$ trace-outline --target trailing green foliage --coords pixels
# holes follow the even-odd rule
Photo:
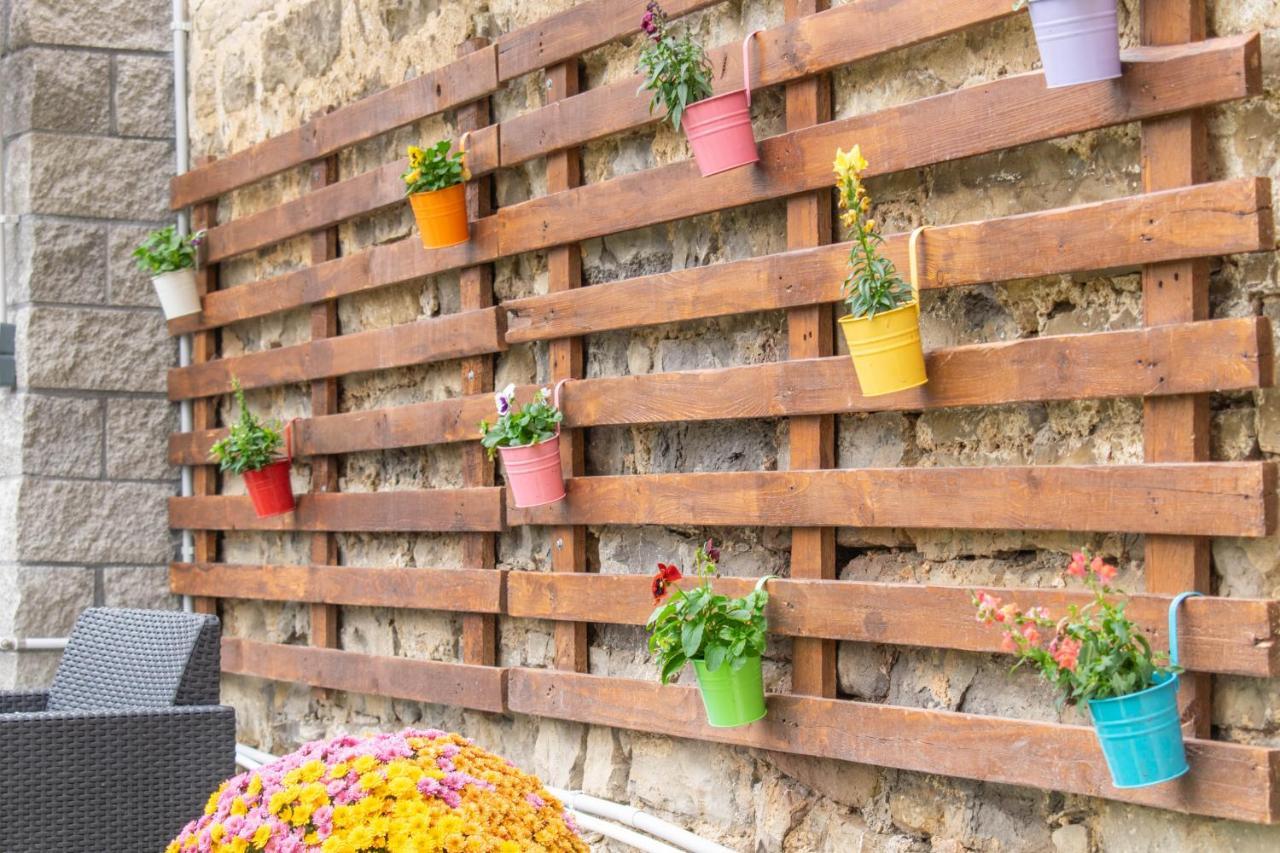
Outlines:
[[[765,650],[767,621],[764,614],[768,598],[764,585],[770,576],[761,577],[751,593],[742,598],[733,598],[712,592],[709,579],[718,571],[719,551],[709,539],[695,554],[696,574],[701,583],[688,592],[673,584],[683,577],[676,566],[661,563],[653,579],[653,595],[659,604],[648,620],[649,650],[656,657],[662,683],[666,683],[691,660],[703,660],[708,671],[714,671],[727,664],[732,672],[740,671],[750,658],[761,656]],[[670,589],[670,601],[660,603]]]
[[[515,386],[509,385],[494,396],[499,417],[492,425],[486,420],[480,423],[482,446],[486,449],[490,459],[494,458],[498,447],[524,447],[543,442],[553,437],[563,417],[562,413],[549,402],[549,394],[545,388],[540,388],[536,394],[534,400],[517,411],[513,405]]]
[[[1064,616],[1054,621],[1045,607],[1033,607],[1023,612],[1015,603],[1003,604],[1000,599],[987,593],[971,593],[978,621],[988,625],[1000,625],[1004,633],[1004,650],[1018,656],[1013,669],[1029,665],[1060,691],[1060,704],[1120,697],[1152,687],[1159,681],[1182,670],[1154,652],[1142,631],[1125,614],[1127,600],[1122,592],[1108,585],[1116,573],[1113,566],[1083,550],[1075,553],[1066,573],[1081,580],[1094,594],[1093,600],[1084,606],[1069,605]],[[1122,596],[1121,600],[1111,600],[1110,595]]]
[[[135,248],[132,254],[141,270],[155,276],[174,271],[195,267],[197,260],[198,248],[206,234],[203,230],[191,235],[179,235],[174,226],[170,225],[150,233],[139,246]]]
[[[240,419],[230,426],[228,435],[211,446],[210,454],[213,459],[218,462],[222,471],[237,474],[260,470],[278,459],[277,453],[284,442],[279,423],[264,424],[248,409],[239,380],[233,378],[233,388],[236,400],[240,408]]]
[[[691,39],[687,34],[677,38],[669,32],[666,16],[656,2],[649,2],[641,27],[652,39],[639,58],[638,70],[646,77],[639,91],[650,90],[653,94],[649,106],[651,114],[660,103],[664,108],[673,127],[678,130],[687,107],[712,95],[712,68],[702,47]]]
[[[469,177],[464,162],[464,154],[461,150],[450,154],[451,141],[443,140],[425,149],[411,145],[407,148],[411,167],[401,175],[406,185],[406,195],[443,189],[461,183]]]

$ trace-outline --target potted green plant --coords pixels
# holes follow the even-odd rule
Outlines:
[[[559,407],[559,396],[563,381],[556,385],[553,396],[544,388],[540,388],[532,401],[517,409],[514,404],[515,388],[513,384],[494,394],[498,417],[492,425],[486,420],[480,423],[481,441],[491,460],[500,453],[515,506],[524,508],[548,504],[563,499],[566,493],[560,457],[559,430],[563,417]]]
[[[661,104],[675,129],[683,127],[702,176],[707,176],[756,162],[759,158],[750,119],[750,84],[749,43],[753,33],[748,35],[743,44],[744,88],[713,96],[712,67],[703,48],[686,34],[677,37],[672,32],[665,14],[657,2],[649,2],[640,27],[651,40],[640,56],[638,70],[645,76],[640,91],[651,91],[650,112]]]
[[[291,452],[288,428],[282,431],[278,422],[264,423],[248,409],[240,382],[233,378],[233,389],[240,412],[239,420],[231,425],[228,435],[213,444],[210,451],[211,458],[218,462],[222,471],[242,475],[244,479],[257,516],[263,518],[294,511],[295,502],[290,479],[291,467]],[[283,445],[286,451],[283,457],[278,454]]]
[[[870,398],[924,385],[927,380],[919,326],[918,274],[917,256],[918,242],[922,229],[916,229],[910,240],[911,285],[904,284],[892,261],[879,253],[883,241],[876,222],[871,216],[871,201],[861,178],[868,165],[857,144],[849,152],[837,149],[834,168],[842,224],[851,231],[852,245],[844,291],[850,313],[838,321],[848,344],[862,394]]]
[[[1119,51],[1117,0],[1014,0],[1014,11],[1028,5],[1035,35],[1041,56],[1047,88],[1055,88],[1118,78],[1123,74]]]
[[[409,168],[402,176],[424,247],[429,249],[446,247],[466,242],[469,236],[464,183],[468,178],[463,151],[451,152],[451,142],[446,139],[424,149],[417,146],[408,146]]]
[[[204,238],[204,231],[188,235],[179,234],[174,226],[170,225],[150,233],[132,254],[141,270],[149,273],[166,319],[172,319],[201,312],[201,304],[197,289],[195,274],[199,248]]]
[[[713,592],[710,581],[717,573],[721,553],[710,539],[695,553],[695,575],[700,583],[687,591],[676,585],[684,577],[677,566],[660,562],[650,588],[657,607],[647,621],[650,651],[656,659],[664,685],[690,661],[693,665],[710,726],[733,727],[746,725],[766,716],[761,659],[765,649],[767,622],[764,611],[769,598],[764,586],[771,576],[762,577],[746,597],[733,598]]]
[[[1063,616],[1055,620],[1044,606],[1024,610],[987,592],[971,593],[979,622],[1003,630],[1002,649],[1017,656],[1013,669],[1029,666],[1060,692],[1060,704],[1086,703],[1114,784],[1118,788],[1134,788],[1163,783],[1188,772],[1176,698],[1180,668],[1177,661],[1177,607],[1192,592],[1175,597],[1169,610],[1170,658],[1155,653],[1144,633],[1125,615],[1126,596],[1110,585],[1117,572],[1113,565],[1085,550],[1074,553],[1067,569],[1067,577],[1079,579],[1094,595],[1084,606],[1070,605]]]

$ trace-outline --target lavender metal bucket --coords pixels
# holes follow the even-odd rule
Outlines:
[[[1118,78],[1122,73],[1119,51],[1117,11],[1117,0],[1030,0],[1030,14],[1041,56],[1048,89]]]

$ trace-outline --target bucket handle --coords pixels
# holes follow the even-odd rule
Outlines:
[[[751,72],[750,53],[749,48],[752,38],[760,33],[760,30],[752,30],[744,39],[742,47],[742,53],[743,85],[747,104],[749,108],[751,104]]]
[[[291,463],[293,459],[293,447],[292,436],[293,428],[299,418],[294,416],[286,425],[283,431],[285,442],[285,459]]]
[[[908,252],[909,256],[909,279],[914,301],[919,302],[919,270],[920,266],[919,239],[928,226],[921,225],[913,230],[909,238]]]
[[[465,131],[459,136],[458,147],[459,153],[462,155],[461,162],[463,169],[463,178],[464,182],[470,178],[468,159],[468,148],[471,135],[471,131]]]
[[[561,390],[565,383],[569,381],[569,376],[560,380],[554,385],[552,399],[553,408],[560,412]],[[558,422],[556,426],[555,435],[558,437],[561,431],[561,424]]]
[[[1180,604],[1188,598],[1202,596],[1203,593],[1196,591],[1188,591],[1180,594],[1173,599],[1169,607],[1168,616],[1170,663],[1176,667],[1179,663],[1178,628],[1177,612]]]

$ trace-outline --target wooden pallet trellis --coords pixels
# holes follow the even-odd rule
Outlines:
[[[1039,73],[1019,75],[852,118],[830,121],[821,75],[837,67],[1011,15],[1008,0],[907,0],[876,10],[883,27],[853,26],[872,11],[859,1],[828,10],[820,0],[785,0],[785,23],[758,37],[758,86],[787,85],[787,132],[761,142],[762,166],[701,179],[689,161],[578,187],[578,145],[653,122],[630,79],[578,92],[577,54],[635,29],[643,2],[593,0],[532,27],[464,48],[456,62],[175,180],[174,206],[205,200],[446,108],[458,108],[476,174],[547,156],[549,194],[493,212],[478,204],[470,244],[426,253],[415,236],[335,259],[318,241],[312,267],[207,295],[203,315],[169,324],[211,343],[222,325],[309,305],[317,319],[339,298],[449,270],[462,270],[460,314],[347,336],[328,325],[308,343],[230,359],[205,358],[170,375],[170,395],[208,411],[235,373],[248,388],[303,382],[320,389],[351,373],[448,359],[462,362],[464,397],[342,414],[328,402],[296,426],[297,453],[324,458],[364,450],[464,442],[465,489],[344,495],[313,488],[292,517],[257,520],[244,499],[216,495],[207,477],[196,496],[171,501],[171,523],[205,532],[194,563],[171,567],[173,590],[199,596],[307,601],[323,622],[341,605],[448,608],[464,614],[463,662],[419,661],[227,638],[226,670],[336,689],[643,729],[732,743],[1060,790],[1261,823],[1280,820],[1280,750],[1192,739],[1193,773],[1184,784],[1143,791],[1113,790],[1087,729],[835,700],[832,642],[846,640],[996,652],[996,638],[976,628],[964,589],[833,580],[836,525],[1117,530],[1148,533],[1147,574],[1151,594],[1207,584],[1206,536],[1260,536],[1275,531],[1275,469],[1268,463],[1209,463],[1203,450],[1204,394],[1272,385],[1271,329],[1264,318],[1206,319],[1204,257],[1275,249],[1268,181],[1244,178],[1197,186],[1198,109],[1261,91],[1257,36],[1204,39],[1200,0],[1144,0],[1143,39],[1120,81],[1048,92]],[[929,353],[930,386],[873,401],[860,396],[847,358],[832,356],[831,303],[837,302],[848,244],[830,245],[829,161],[836,146],[860,142],[877,152],[876,173],[889,173],[1131,121],[1144,122],[1144,193],[1128,198],[931,229],[924,283],[936,289],[1048,274],[1144,266],[1145,328],[952,347]],[[647,523],[793,527],[792,578],[774,582],[770,630],[795,638],[794,695],[772,697],[770,717],[746,731],[705,728],[690,689],[587,675],[586,623],[640,624],[645,577],[587,574],[584,526]],[[565,389],[566,464],[573,475],[567,503],[530,510],[508,508],[475,444],[474,423],[491,412],[493,356],[512,342],[548,341],[552,379],[582,376],[582,338],[593,333],[776,309],[788,310],[790,361],[707,370],[574,380]],[[1127,396],[1146,401],[1147,459],[1144,465],[832,471],[834,414]],[[791,418],[791,471],[581,478],[584,427],[777,416]],[[788,197],[788,252],[580,288],[580,241],[755,202]],[[399,162],[332,184],[326,179],[301,198],[212,228],[208,248],[215,263],[304,233],[328,234],[337,223],[400,202]],[[1280,602],[1211,598],[1188,602],[1182,644],[1194,672],[1280,676]],[[348,568],[329,564],[333,531],[458,531],[468,544],[465,569]],[[308,566],[247,566],[216,563],[217,530],[307,530],[318,548]],[[499,615],[555,622],[558,672],[494,666],[493,620]],[[492,533],[521,523],[553,527],[553,573],[494,570]],[[494,306],[487,265],[496,259],[545,249],[550,269],[548,293]],[[502,82],[542,68],[551,84],[546,106],[489,125],[485,100]],[[192,433],[172,437],[171,461],[198,465],[221,432],[203,416]],[[1167,595],[1136,595],[1132,612],[1161,642]],[[736,50],[716,51],[719,91],[742,85]],[[906,235],[890,235],[886,251],[903,266]],[[665,4],[676,15],[713,4],[690,0]],[[1078,599],[1072,592],[1037,591],[1056,606]],[[1191,717],[1203,729],[1206,693],[1201,687]],[[724,580],[725,589],[740,593],[750,581]]]

